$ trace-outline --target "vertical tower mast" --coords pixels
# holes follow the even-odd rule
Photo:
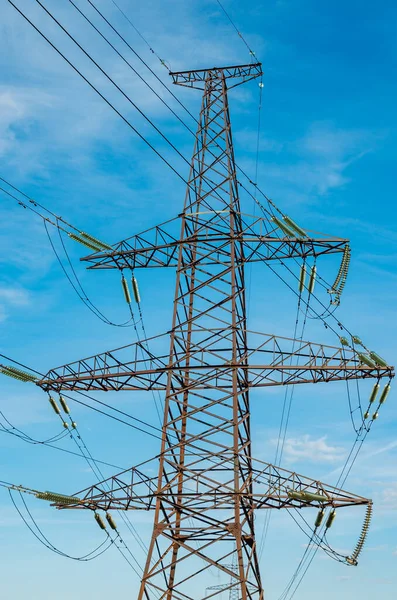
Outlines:
[[[238,600],[263,600],[254,530],[254,510],[315,507],[334,510],[341,506],[366,505],[369,516],[372,501],[251,458],[249,388],[370,378],[394,377],[394,369],[379,358],[373,360],[352,347],[335,348],[295,339],[292,352],[289,339],[252,331],[247,343],[244,268],[246,262],[280,260],[344,252],[347,241],[337,238],[315,239],[299,228],[295,234],[276,218],[241,216],[226,90],[262,74],[260,64],[173,73],[175,84],[203,89],[203,98],[183,213],[175,219],[84,258],[96,269],[108,268],[177,267],[173,316],[169,349],[154,355],[145,340],[52,369],[36,384],[46,391],[79,390],[158,390],[166,393],[158,476],[150,476],[133,467],[77,494],[76,501],[60,508],[99,510],[155,510],[154,527],[138,596],[138,600],[191,600],[219,596],[226,588]],[[209,569],[221,570],[230,585],[207,586]],[[351,557],[344,557],[346,564],[356,564],[368,526]],[[387,384],[379,400],[380,407],[390,390]],[[164,339],[162,334],[151,341]]]
[[[247,352],[242,229],[227,93],[227,79],[237,77],[245,79],[260,75],[260,65],[174,74],[174,82],[184,85],[204,84],[204,92],[184,209],[178,260],[160,463],[154,529],[140,592],[139,598],[154,598],[157,590],[163,598],[195,598],[201,586],[200,575],[210,567],[226,568],[220,565],[236,559],[237,569],[233,574],[240,598],[263,598],[255,546],[252,499],[242,501],[242,494],[251,490],[251,446],[249,430],[249,400],[246,361]],[[222,378],[230,391],[218,390],[215,373],[202,374],[201,367],[215,362],[220,349],[224,358],[226,352],[233,367]],[[220,515],[206,495],[220,490],[224,484],[234,500]],[[201,500],[184,497],[193,488],[202,495]],[[221,246],[223,255],[217,262],[214,257]],[[212,264],[208,265],[208,254],[212,255]]]

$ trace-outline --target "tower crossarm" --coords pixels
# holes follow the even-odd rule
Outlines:
[[[237,494],[241,503],[253,503],[256,509],[324,508],[328,507],[337,508],[355,505],[367,505],[371,500],[274,465],[253,459],[252,484],[249,489],[243,489]],[[172,506],[178,502],[172,488],[172,479],[159,490],[157,477],[149,477],[134,467],[74,494],[75,503],[57,505],[61,509],[120,510],[147,510],[154,509],[157,496]],[[230,474],[231,457],[219,461],[215,459],[211,462],[205,461],[206,469],[186,468],[183,502],[188,503],[190,510],[211,509],[224,509],[233,504],[236,495],[232,479],[227,479],[222,483],[216,480],[220,473]]]
[[[348,240],[331,236],[320,237],[308,234],[307,237],[288,237],[267,218],[238,213],[241,224],[241,231],[232,236],[229,231],[222,211],[210,211],[204,210],[199,212],[186,212],[173,219],[120,242],[114,245],[112,250],[102,250],[80,259],[89,263],[88,269],[109,269],[177,267],[179,249],[181,245],[194,247],[197,260],[203,265],[229,264],[230,260],[230,243],[242,243],[243,251],[236,261],[239,264],[275,260],[315,257],[343,252]],[[182,222],[187,229],[191,222],[191,236],[185,234],[181,240]]]
[[[165,390],[168,373],[172,371],[175,377],[174,389],[211,389],[215,384],[218,389],[228,390],[230,386],[230,373],[237,367],[247,374],[248,387],[257,387],[326,382],[351,379],[394,377],[393,366],[369,366],[362,361],[363,356],[355,351],[272,335],[251,333],[249,339],[257,343],[249,346],[236,362],[231,360],[230,349],[210,342],[217,334],[212,332],[207,341],[191,349],[188,356],[185,352],[175,353],[172,362],[166,353],[156,355],[148,350],[148,339],[143,341],[77,361],[51,370],[36,384],[46,391],[74,390],[79,391],[99,390],[108,391],[131,390]],[[160,345],[166,335],[150,339]]]
[[[77,390],[119,391],[123,389],[136,390],[164,390],[166,385],[167,367],[169,360],[168,354],[160,352],[156,355],[149,349],[149,342],[152,346],[154,339],[160,346],[167,343],[168,335],[166,334],[147,339],[113,350],[108,351],[64,365],[51,370],[40,380],[35,383],[45,391]]]
[[[261,63],[251,64],[246,65],[219,67],[189,71],[175,72],[170,72],[174,84],[201,89],[205,89],[205,84],[208,80],[221,78],[226,81],[232,79],[236,81],[227,87],[230,89],[255,78],[262,76],[262,67]]]

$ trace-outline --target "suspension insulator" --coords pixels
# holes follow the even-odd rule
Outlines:
[[[376,420],[378,418],[379,414],[378,412],[375,412],[372,417],[373,420]]]
[[[68,236],[75,241],[76,241],[96,252],[98,252],[102,250],[102,248],[96,244],[95,244],[87,239],[81,237],[72,233],[68,233]]]
[[[7,366],[2,366],[0,370],[4,374],[24,382],[31,382],[35,381],[39,378],[31,374],[15,367]]]
[[[305,264],[302,264],[300,273],[299,286],[299,292],[302,293],[304,289],[306,274],[306,268]]]
[[[372,351],[369,354],[370,357],[374,360],[376,364],[380,366],[387,367],[388,365],[388,363],[381,357],[376,353]]]
[[[72,421],[71,424],[72,428],[75,429],[77,428],[77,426],[76,422]]]
[[[28,372],[22,370],[18,368],[9,366],[5,368],[11,372],[15,373],[27,381],[34,381],[38,380],[38,377]]]
[[[48,491],[43,492],[39,492],[35,494],[36,498],[44,500],[58,504],[65,504],[63,505],[74,504],[80,502],[80,498],[57,493]]]
[[[368,419],[369,415],[369,411],[366,411],[363,416],[364,420]]]
[[[97,513],[94,514],[95,518],[95,519],[99,526],[102,530],[106,530],[106,526],[103,520],[99,514]]]
[[[133,275],[132,280],[132,287],[134,295],[135,300],[137,304],[139,304],[141,300],[139,290],[138,284],[136,279]]]
[[[87,239],[95,245],[101,247],[99,248],[104,249],[113,250],[113,248],[109,245],[88,234],[84,232],[80,232],[82,237]]]
[[[376,383],[373,388],[369,399],[369,403],[373,403],[375,400],[378,393],[379,387],[379,383]]]
[[[309,502],[313,501],[322,502],[326,502],[329,500],[326,496],[316,493],[305,491],[288,490],[288,497],[295,499],[304,501]]]
[[[309,294],[312,294],[313,292],[316,278],[316,274],[317,270],[315,265],[314,265],[311,270],[309,284],[308,288]]]
[[[352,336],[352,340],[354,344],[363,346],[363,344],[360,338],[356,336]]]
[[[106,513],[106,518],[108,522],[111,529],[116,530],[117,530],[117,527],[115,522],[111,514],[110,513]]]
[[[341,344],[345,346],[349,346],[349,343],[346,337],[340,337],[340,340]]]
[[[276,217],[275,216],[271,219],[288,237],[292,237],[292,238],[296,237],[296,233],[290,228],[287,226],[288,225]]]
[[[327,292],[331,294],[336,294],[340,297],[346,279],[349,265],[350,261],[350,247],[346,244],[343,254],[340,266],[335,280],[332,286]]]
[[[391,388],[390,384],[387,384],[383,390],[380,397],[379,402],[379,404],[383,404],[387,398],[389,394]]]
[[[362,531],[356,546],[351,556],[346,559],[349,564],[357,565],[357,559],[362,550],[364,544],[366,539],[371,519],[372,515],[372,501],[367,505],[367,509],[363,524]]]
[[[11,371],[5,367],[1,367],[0,370],[2,374],[6,375],[15,379],[23,382],[27,382],[28,380],[25,378]]]
[[[321,509],[318,513],[315,522],[315,528],[321,527],[320,526],[323,520],[324,516],[324,509]]]
[[[374,362],[368,355],[361,353],[357,353],[357,355],[362,363],[363,363],[370,367],[375,368],[376,368],[376,364]]]
[[[66,429],[70,428],[69,427],[68,423],[64,421],[63,422],[63,427]]]
[[[121,282],[126,301],[129,305],[131,302],[131,298],[129,290],[127,281],[123,275],[121,281]]]
[[[336,516],[336,512],[334,508],[330,514],[327,519],[326,524],[326,529],[329,529],[332,525],[334,521]]]
[[[56,414],[60,415],[61,413],[60,409],[55,400],[50,396],[48,397],[49,401],[53,409]]]
[[[62,396],[59,396],[59,400],[62,407],[62,408],[66,414],[70,414],[70,410],[65,400]]]
[[[299,237],[307,237],[307,235],[305,231],[292,220],[292,219],[285,215],[284,217],[284,221],[290,229],[291,229],[295,232],[298,233]]]

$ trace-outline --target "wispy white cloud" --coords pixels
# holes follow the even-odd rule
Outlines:
[[[22,306],[26,306],[29,302],[29,296],[28,292],[24,289],[19,287],[12,287],[0,284],[0,322],[5,321],[8,315],[8,310],[14,307]]]
[[[327,437],[313,438],[307,434],[302,436],[293,438],[287,438],[284,447],[284,456],[287,462],[292,463],[300,461],[320,462],[335,462],[339,460],[344,456],[345,452],[344,448],[336,446],[332,446],[327,443]]]
[[[296,141],[296,149],[298,154],[305,158],[310,164],[311,169],[306,173],[308,185],[315,191],[322,195],[333,189],[349,183],[348,169],[350,165],[359,160],[365,155],[372,151],[377,142],[382,137],[381,133],[363,129],[345,129],[328,122],[314,122],[304,136]]]
[[[386,488],[381,491],[379,505],[381,509],[386,510],[393,510],[393,511],[397,510],[397,483],[395,482],[389,484]]]
[[[313,202],[318,196],[323,196],[333,190],[347,185],[350,181],[349,168],[367,154],[375,149],[381,139],[385,136],[384,132],[367,129],[347,129],[327,121],[310,123],[303,135],[290,140],[277,140],[270,149],[277,153],[282,162],[262,164],[260,170],[266,180],[266,187],[279,197],[288,196],[288,202],[307,203]],[[263,151],[267,151],[267,143],[264,139]],[[253,164],[246,167],[252,171]]]
[[[25,143],[31,129],[40,117],[51,105],[51,95],[41,89],[29,87],[5,86],[0,86],[0,157],[4,157],[17,151],[20,146],[21,137]]]

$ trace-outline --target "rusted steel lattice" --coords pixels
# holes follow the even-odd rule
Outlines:
[[[206,570],[217,569],[224,573],[228,588],[236,599],[263,599],[254,527],[254,510],[314,506],[340,506],[368,504],[368,500],[253,459],[251,449],[249,391],[252,387],[391,376],[391,367],[367,367],[353,351],[296,340],[293,353],[289,339],[247,331],[244,269],[247,262],[300,258],[344,251],[346,240],[336,238],[280,237],[273,222],[263,217],[253,217],[241,213],[228,105],[227,85],[233,87],[261,75],[261,64],[172,73],[174,83],[204,90],[198,128],[183,212],[176,218],[85,259],[92,269],[160,267],[176,267],[176,283],[172,327],[167,335],[169,351],[156,354],[152,349],[161,336],[89,358],[51,370],[39,384],[44,390],[162,390],[166,393],[158,476],[151,478],[134,468],[80,493],[81,501],[66,508],[154,510],[154,526],[138,599],[197,600],[206,596]],[[211,587],[211,597],[219,596],[226,587],[222,585]]]

